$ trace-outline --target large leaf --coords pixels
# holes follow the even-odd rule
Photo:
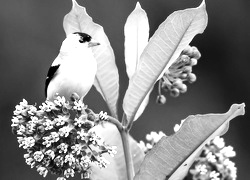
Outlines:
[[[131,79],[135,72],[140,59],[140,57],[144,49],[148,43],[149,33],[149,25],[148,18],[146,13],[141,7],[139,2],[138,1],[135,8],[128,17],[124,27],[125,43],[124,42],[125,50],[125,59],[127,75],[128,75],[129,79]],[[134,120],[136,120],[143,112],[149,101],[149,97],[150,93],[148,93],[143,102],[140,106],[135,116]]]
[[[95,130],[98,135],[103,138],[107,144],[117,146],[117,154],[113,157],[108,156],[110,155],[104,155],[104,157],[111,163],[109,164],[108,164],[107,168],[100,169],[97,165],[93,165],[92,169],[93,173],[92,172],[91,179],[94,180],[127,180],[127,174],[125,161],[123,147],[119,131],[117,129],[114,125],[109,123],[105,123],[104,126],[101,126],[95,127]],[[144,157],[144,153],[138,146],[136,141],[130,136],[130,140],[129,138],[131,150],[134,166],[135,172],[138,172],[139,168]]]
[[[119,79],[118,70],[115,63],[115,59],[113,50],[107,37],[103,29],[103,27],[93,22],[91,17],[87,13],[85,8],[77,4],[76,0],[72,0],[73,5],[71,11],[64,17],[63,26],[65,31],[67,35],[74,32],[84,32],[89,34],[97,41],[102,44],[93,48],[93,52],[97,62],[98,67],[97,68],[97,72],[94,84],[96,88],[101,94],[104,99],[107,103],[113,117],[117,117],[117,103],[119,92]]]
[[[137,111],[145,97],[153,86],[156,81],[177,58],[183,49],[190,43],[194,36],[204,31],[207,25],[207,15],[204,0],[199,7],[195,8],[178,11],[173,13],[161,24],[152,37],[141,55],[141,59],[136,72],[130,81],[129,86],[126,92],[123,102],[123,108],[126,114],[128,121],[132,121]]]
[[[163,180],[167,179],[172,180],[182,180],[186,174],[188,170],[194,161],[196,156],[198,156],[205,144],[217,136],[220,136],[227,132],[229,125],[229,121],[234,118],[240,115],[244,115],[245,111],[245,104],[233,104],[227,113],[221,114],[211,114],[190,116],[186,118],[179,131],[177,131],[174,135],[167,137],[162,138],[155,146],[146,156],[137,175],[136,174],[135,180],[153,180],[151,179]]]

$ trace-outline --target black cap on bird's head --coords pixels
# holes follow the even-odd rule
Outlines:
[[[89,35],[85,33],[81,32],[76,32],[72,34],[76,34],[80,36],[80,40],[79,41],[80,43],[84,43],[87,42],[89,47],[91,47],[96,46],[101,44],[97,42],[93,42],[92,39],[93,38]]]

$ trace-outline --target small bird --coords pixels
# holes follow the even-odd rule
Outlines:
[[[70,100],[71,95],[76,92],[82,99],[88,92],[93,84],[97,69],[97,63],[95,59],[91,48],[101,44],[94,41],[91,36],[85,33],[80,32],[76,32],[72,34],[69,34],[66,38],[62,43],[59,54],[54,61],[48,71],[48,72],[45,84],[45,94],[47,99],[51,100],[55,99],[56,95],[63,96],[68,100]]]

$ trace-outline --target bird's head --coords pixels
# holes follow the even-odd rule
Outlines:
[[[74,32],[76,33],[69,34],[63,42],[61,47],[61,51],[64,52],[70,52],[70,51],[87,49],[95,46],[100,45],[100,43],[95,41],[91,36],[85,33],[79,32]]]

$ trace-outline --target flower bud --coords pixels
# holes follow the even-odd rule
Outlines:
[[[173,97],[177,97],[181,94],[180,93],[179,89],[175,88],[173,88],[170,93],[171,96]]]
[[[187,85],[186,84],[182,84],[179,88],[179,89],[181,93],[185,93],[187,90]]]
[[[195,82],[197,78],[195,74],[193,73],[189,73],[188,76],[188,81],[191,83]]]
[[[162,105],[166,103],[166,97],[163,95],[158,95],[157,98],[156,103],[157,101],[157,103]]]
[[[197,65],[198,61],[196,60],[198,59],[192,58],[190,60],[190,65],[193,66]]]

